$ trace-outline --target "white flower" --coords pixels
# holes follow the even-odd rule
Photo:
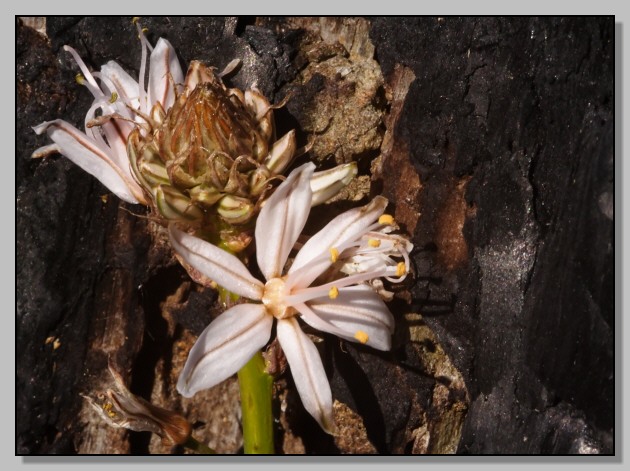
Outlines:
[[[79,130],[67,122],[59,119],[43,123],[33,128],[37,134],[47,133],[54,143],[36,150],[32,156],[37,157],[54,152],[61,153],[96,178],[121,199],[130,203],[147,204],[145,194],[132,172],[127,154],[127,139],[132,130],[144,121],[140,114],[148,115],[158,102],[164,110],[170,108],[175,98],[175,84],[183,83],[184,77],[174,49],[167,40],[160,38],[153,49],[141,33],[142,53],[139,81],[135,80],[115,62],[111,61],[101,67],[101,72],[91,73],[74,49],[64,45],[65,50],[71,53],[84,75],[78,77],[78,81],[86,86],[94,96],[94,101],[85,118],[85,133]],[[147,48],[151,50],[148,85],[145,91],[145,76]],[[101,109],[100,120],[95,115]],[[102,85],[96,82],[97,77]]]
[[[384,227],[378,220],[387,205],[386,198],[377,197],[366,206],[349,210],[336,217],[301,248],[288,271],[283,272],[286,261],[306,222],[311,206],[312,190],[309,183],[315,167],[311,162],[294,170],[267,201],[258,218],[255,231],[257,263],[267,282],[257,280],[239,259],[213,245],[177,229],[173,223],[169,228],[171,244],[185,263],[239,296],[258,302],[236,305],[222,314],[206,328],[192,348],[177,385],[179,392],[187,397],[217,384],[232,375],[269,341],[274,320],[279,341],[285,353],[298,391],[305,407],[326,431],[333,431],[332,399],[330,387],[316,347],[300,327],[297,317],[313,327],[351,341],[357,341],[381,350],[390,350],[394,324],[393,316],[378,295],[364,282],[383,276],[401,276],[401,266],[378,263],[373,269],[346,276],[318,286],[310,286],[344,256],[345,251],[355,251],[363,245],[365,234],[376,233]]]

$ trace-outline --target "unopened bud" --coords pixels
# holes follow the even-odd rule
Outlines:
[[[340,165],[331,169],[319,172],[315,172],[311,180],[312,200],[312,207],[325,202],[336,195],[340,191],[356,176],[358,171],[356,161],[351,163]]]
[[[264,165],[274,174],[281,174],[291,161],[295,153],[296,148],[295,131],[291,130],[280,139],[274,143],[272,148],[268,155],[264,161]]]
[[[161,215],[170,220],[177,220],[184,221],[199,220],[203,218],[203,214],[201,210],[193,204],[191,200],[185,195],[172,187],[165,185],[159,185],[155,191],[155,199],[157,208]]]
[[[198,203],[205,207],[209,208],[213,206],[216,202],[224,196],[224,194],[218,191],[216,188],[202,184],[194,187],[188,190],[190,197],[193,202]]]
[[[225,221],[231,224],[241,224],[248,221],[254,215],[254,206],[251,201],[245,198],[228,195],[221,199],[218,205],[217,211]]]

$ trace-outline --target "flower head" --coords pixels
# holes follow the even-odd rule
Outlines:
[[[191,62],[185,77],[172,45],[161,37],[153,49],[137,24],[142,48],[142,58],[137,82],[113,60],[102,66],[100,72],[91,72],[74,49],[68,46],[64,47],[74,58],[82,72],[76,79],[94,95],[94,100],[86,115],[84,132],[60,119],[43,123],[33,128],[37,134],[47,133],[54,143],[36,150],[32,156],[40,157],[53,152],[61,153],[99,180],[125,202],[149,205],[161,221],[177,221],[200,230],[227,234],[223,239],[236,240],[232,248],[242,245],[241,230],[232,231],[232,226],[246,224],[255,216],[272,188],[271,184],[287,167],[297,153],[295,132],[291,131],[276,141],[273,117],[273,107],[257,89],[243,91],[225,86],[219,73],[197,61]],[[345,186],[356,174],[356,163],[337,167],[315,177],[313,204],[321,203]],[[145,87],[145,72],[150,50],[148,81]]]
[[[304,227],[311,207],[312,191],[310,183],[315,166],[310,163],[295,169],[266,202],[258,218],[255,231],[257,263],[266,281],[257,280],[237,257],[177,228],[174,224],[169,226],[170,241],[181,259],[204,276],[221,284],[225,289],[256,302],[236,305],[221,315],[206,328],[193,347],[178,382],[178,391],[188,397],[200,390],[211,387],[232,375],[269,341],[275,319],[278,339],[285,354],[304,406],[326,431],[333,431],[332,395],[322,363],[315,346],[299,325],[298,318],[317,329],[382,350],[390,349],[394,322],[393,316],[375,291],[363,282],[382,277],[402,277],[400,266],[382,262],[346,277],[334,266],[351,254],[368,256],[363,248],[366,233],[378,238],[384,225],[378,221],[388,203],[384,197],[377,197],[364,207],[349,210],[336,217],[301,248],[288,271],[284,268],[290,253]],[[325,273],[331,281],[315,284]],[[394,255],[392,247],[386,258]]]

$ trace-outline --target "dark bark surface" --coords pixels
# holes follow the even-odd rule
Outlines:
[[[284,414],[278,427],[278,451],[332,454],[338,452],[504,454],[612,453],[615,421],[614,395],[613,122],[614,18],[446,18],[370,18],[368,32],[383,81],[370,100],[370,119],[380,112],[384,118],[362,151],[342,142],[330,155],[314,156],[325,165],[336,160],[357,160],[373,195],[383,192],[393,204],[397,219],[413,238],[415,275],[390,306],[398,321],[392,352],[380,353],[326,336],[321,350],[335,397],[346,406],[344,418],[366,436],[362,446],[326,436],[302,408],[288,374],[278,381]],[[180,356],[217,312],[214,292],[193,288],[143,207],[123,204],[97,181],[61,156],[32,161],[31,152],[47,142],[29,127],[59,117],[81,128],[91,102],[89,92],[75,83],[76,66],[61,46],[71,44],[94,70],[112,59],[136,76],[141,50],[130,18],[48,18],[46,38],[18,22],[17,27],[17,357],[17,454],[182,452],[158,447],[146,436],[91,426],[80,395],[108,387],[107,361],[113,359],[135,393],[190,415],[201,431],[208,421],[199,402],[181,402],[174,390]],[[334,97],[354,96],[361,82],[327,75],[323,66],[303,78],[308,63],[323,64],[333,55],[355,61],[355,54],[313,45],[316,29],[285,19],[145,18],[151,43],[164,36],[173,43],[183,65],[196,58],[221,69],[236,56],[244,61],[230,85],[244,88],[255,84],[274,103],[291,93],[289,104],[276,113],[279,132],[296,127],[302,145],[317,126],[308,111]],[[234,408],[224,401],[223,423],[230,424]],[[237,440],[217,446],[223,452],[239,451]],[[462,435],[445,430],[463,420]],[[459,437],[453,449],[444,443],[450,435]],[[224,396],[235,393],[226,382]]]

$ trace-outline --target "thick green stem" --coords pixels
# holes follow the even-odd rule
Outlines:
[[[238,376],[241,400],[243,434],[245,454],[271,454],[275,453],[273,435],[272,393],[273,379],[265,370],[265,363],[262,355],[259,351],[248,363],[239,370]]]

